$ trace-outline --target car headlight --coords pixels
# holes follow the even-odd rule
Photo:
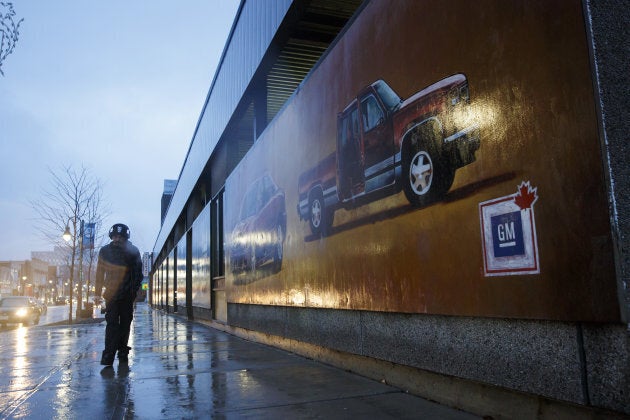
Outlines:
[[[19,317],[23,317],[27,315],[27,309],[23,308],[21,308],[17,310],[16,315]]]

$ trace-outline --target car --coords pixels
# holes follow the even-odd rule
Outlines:
[[[9,296],[0,299],[0,325],[4,327],[7,324],[13,323],[15,324],[19,323],[24,324],[31,323],[36,326],[40,321],[41,311],[37,303],[33,298],[26,296]]]
[[[94,295],[88,297],[88,303],[90,303],[95,307],[97,308],[104,304],[104,300],[102,297]]]
[[[47,312],[47,304],[45,300],[44,299],[40,299],[36,301],[36,302],[40,310],[40,314],[44,316]]]
[[[68,304],[68,299],[65,297],[57,297],[55,301],[55,305],[64,305]]]
[[[277,272],[281,269],[283,256],[283,245],[286,234],[286,217],[285,194],[283,190],[277,186],[269,174],[264,174],[250,185],[243,198],[237,222],[231,234],[230,263],[232,272],[256,271],[260,267],[269,264],[273,271]]]

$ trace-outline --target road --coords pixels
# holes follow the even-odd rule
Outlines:
[[[62,305],[60,306],[48,306],[47,313],[41,316],[39,325],[45,325],[67,320],[68,318],[69,305]],[[76,307],[73,306],[73,318],[75,317]]]
[[[68,320],[69,310],[69,305],[63,305],[59,306],[48,306],[46,314],[41,315],[39,324],[40,326],[58,323]],[[3,331],[15,329],[21,326],[30,329],[31,325],[25,324],[11,324],[4,327],[0,327],[0,331]],[[93,318],[101,318],[105,316],[100,314],[100,309],[96,308],[93,314]],[[76,318],[76,304],[73,304],[72,312],[73,322]]]
[[[46,314],[41,316],[39,325],[44,325],[56,323],[63,321],[67,321],[69,313],[69,305],[63,305],[61,306],[49,306]],[[105,318],[100,312],[100,307],[94,308],[93,315],[92,313],[93,318]],[[76,304],[77,303],[73,304],[72,313],[73,321],[76,320]]]

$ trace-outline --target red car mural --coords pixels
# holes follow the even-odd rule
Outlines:
[[[231,233],[230,262],[230,268],[233,273],[248,271],[253,271],[264,265],[269,265],[272,270],[276,272],[280,270],[282,265],[284,241],[286,234],[286,217],[285,194],[283,190],[278,187],[269,175],[265,174],[252,183],[248,188],[242,200],[237,223]]]

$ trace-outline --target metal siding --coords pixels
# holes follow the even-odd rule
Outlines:
[[[192,261],[191,274],[191,306],[196,307],[211,309],[211,260],[210,215],[210,205],[207,205],[202,211],[192,225],[192,236],[191,257]]]
[[[278,28],[293,0],[274,0],[275,8],[269,6],[269,2],[265,0],[249,0],[244,1],[231,37],[228,41],[224,56],[220,64],[203,110],[195,133],[179,177],[178,183],[153,250],[158,253],[163,247],[205,166],[225,129],[229,120],[269,46]]]

